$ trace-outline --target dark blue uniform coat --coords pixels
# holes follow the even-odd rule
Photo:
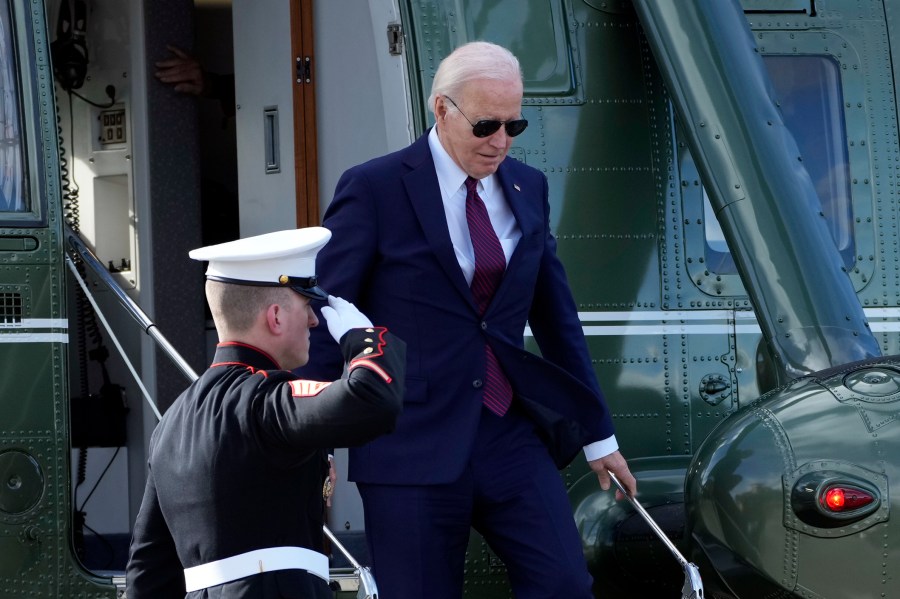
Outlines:
[[[322,552],[323,483],[328,469],[323,448],[350,446],[363,443],[392,430],[402,402],[405,356],[404,343],[379,326],[368,330],[352,329],[342,338],[341,349],[347,366],[341,379],[330,384],[298,379],[288,371],[281,370],[272,358],[255,348],[236,343],[219,344],[212,366],[178,398],[162,419],[151,437],[148,482],[135,526],[126,574],[128,599],[164,599],[185,597],[184,569],[261,548],[296,545]],[[301,570],[286,570],[256,575],[190,594],[191,598],[324,598],[333,596],[324,581]]]

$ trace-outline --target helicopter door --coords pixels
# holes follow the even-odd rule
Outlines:
[[[239,195],[241,199],[240,234],[244,237],[294,226],[319,225],[315,90],[315,59],[313,51],[312,0],[285,0],[271,3],[269,10],[258,10],[258,3],[251,0],[236,0],[233,4],[236,122],[238,145]]]

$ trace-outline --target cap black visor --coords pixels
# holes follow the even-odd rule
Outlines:
[[[315,286],[306,288],[299,286],[291,286],[291,289],[302,295],[315,300],[327,301],[328,297],[328,293],[317,285]]]

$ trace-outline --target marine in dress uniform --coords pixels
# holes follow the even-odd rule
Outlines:
[[[401,407],[405,372],[405,344],[382,327],[375,326],[349,302],[328,296],[315,282],[315,254],[331,238],[328,229],[315,227],[267,234],[192,251],[192,258],[209,261],[207,279],[220,283],[257,287],[288,287],[297,293],[283,293],[282,305],[294,301],[296,306],[270,305],[254,317],[254,328],[241,338],[224,338],[209,284],[207,290],[220,338],[212,365],[170,407],[151,436],[147,487],[134,529],[126,575],[128,599],[205,598],[330,598],[327,557],[322,554],[323,486],[328,470],[325,448],[359,445],[392,430]],[[303,381],[289,371],[308,358],[308,329],[317,325],[309,300],[328,300],[322,312],[346,362],[342,379],[333,382]],[[270,340],[270,317],[279,313],[288,338]]]

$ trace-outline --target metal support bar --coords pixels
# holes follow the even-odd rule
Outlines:
[[[167,340],[156,326],[142,310],[124,291],[106,269],[92,251],[88,248],[79,235],[66,225],[66,239],[76,254],[107,287],[117,298],[120,303],[138,323],[149,336],[154,339],[162,350],[185,375],[191,381],[196,380],[198,375]]]
[[[686,559],[638,501],[631,496],[613,473],[609,472],[610,477],[616,486],[628,500],[657,536],[666,546],[682,567],[685,574],[685,579],[682,591],[682,599],[704,599],[704,591],[702,582],[697,566]]]
[[[377,586],[369,568],[359,564],[355,559],[330,530],[328,527],[323,525],[323,531],[330,540],[341,552],[353,566],[359,578],[360,584],[357,596],[357,599],[377,599],[378,595]]]

